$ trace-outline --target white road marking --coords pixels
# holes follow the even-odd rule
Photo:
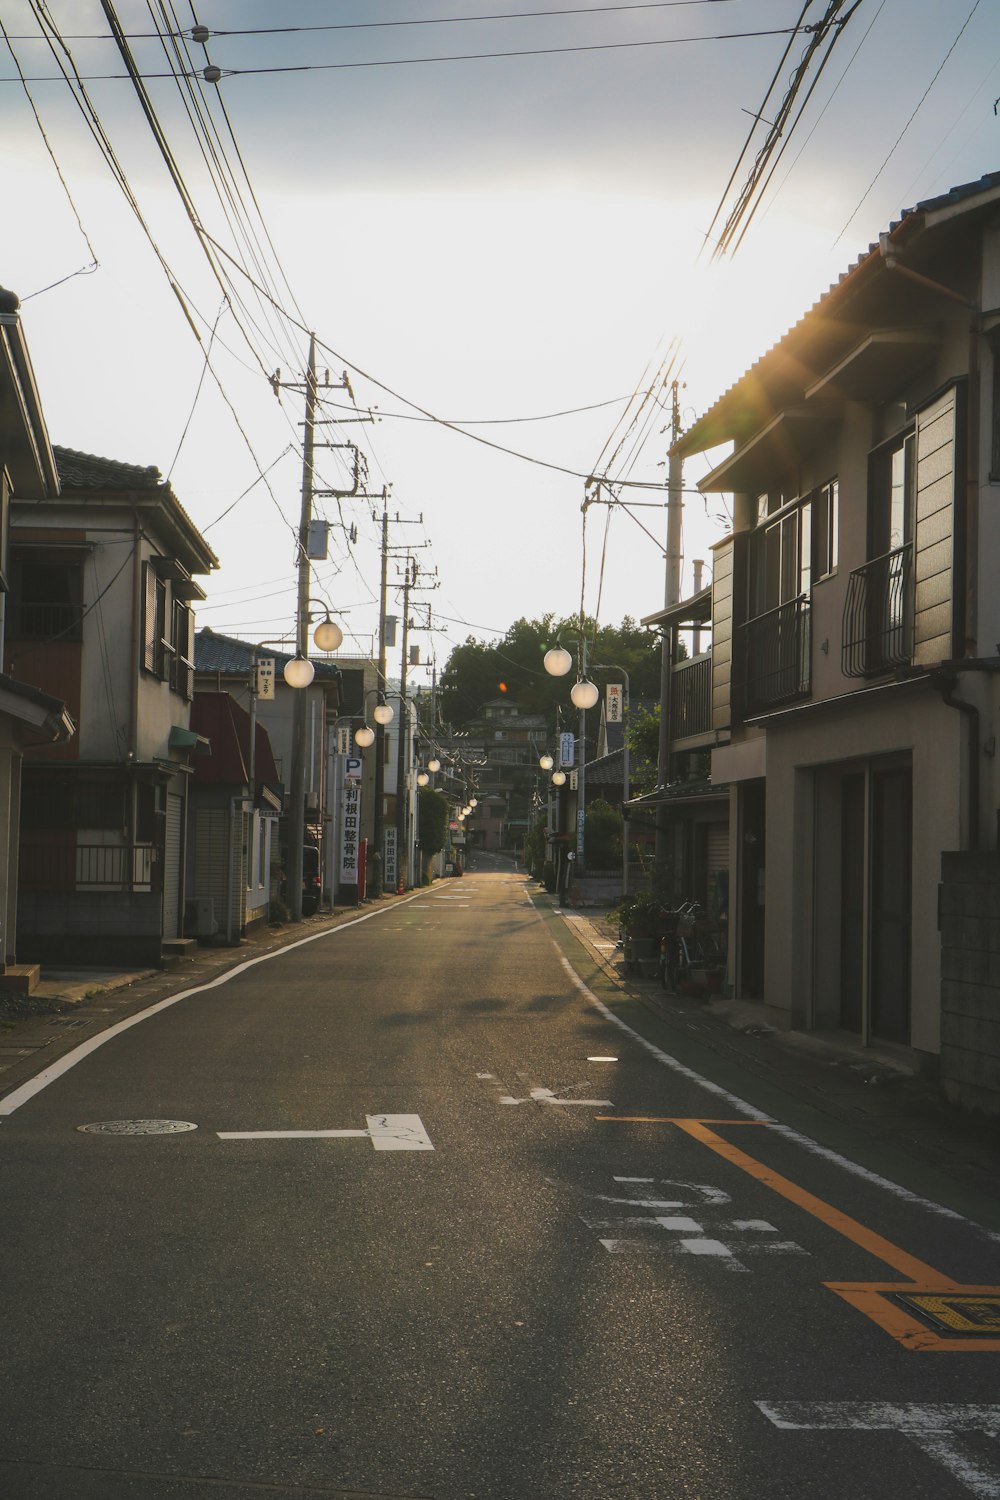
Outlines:
[[[434,1148],[419,1116],[415,1114],[379,1114],[366,1116],[367,1129],[288,1130],[264,1130],[240,1132],[217,1132],[218,1139],[225,1140],[368,1138],[376,1151],[426,1151]]]
[[[603,1016],[659,1062],[730,1105],[741,1113],[765,1123],[778,1134],[810,1153],[818,1156],[901,1200],[944,1218],[963,1223],[993,1243],[1000,1243],[1000,1232],[991,1230],[956,1211],[918,1194],[822,1145],[790,1127],[781,1124],[769,1115],[685,1065],[653,1044],[608,1008],[579,976],[551,938],[562,965],[573,984]],[[543,921],[536,906],[536,916]]]
[[[1000,1500],[1000,1471],[988,1468],[977,1458],[963,1452],[955,1439],[956,1434],[974,1433],[996,1438],[1000,1435],[1000,1406],[936,1404],[931,1405],[851,1402],[808,1403],[804,1402],[776,1403],[758,1401],[754,1403],[774,1426],[785,1431],[896,1431],[948,1471],[956,1481],[979,1500]]]
[[[332,1129],[328,1130],[268,1130],[241,1132],[217,1132],[217,1137],[224,1140],[243,1139],[285,1139],[338,1138],[368,1138],[370,1133],[367,1129]]]
[[[415,1114],[383,1114],[366,1116],[373,1147],[378,1151],[417,1151],[434,1150],[433,1146],[419,1116]]]
[[[316,933],[237,965],[215,979],[168,997],[114,1025],[84,1042],[0,1101],[0,1117],[8,1116],[95,1051],[126,1031],[154,1015],[188,998],[222,986],[254,967],[306,945],[338,934],[355,925],[368,921],[418,899],[422,892],[380,910],[375,910],[324,931]]]

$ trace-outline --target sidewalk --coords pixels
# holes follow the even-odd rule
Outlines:
[[[963,1180],[975,1191],[1000,1195],[1000,1122],[973,1116],[947,1102],[938,1085],[899,1056],[856,1044],[846,1037],[777,1030],[764,1020],[761,1006],[725,999],[703,1001],[666,992],[658,980],[624,975],[617,927],[602,910],[564,910],[552,895],[533,890],[533,900],[553,907],[620,996],[640,1003],[672,1029],[747,1072],[833,1118],[887,1139],[921,1163],[929,1163]]]

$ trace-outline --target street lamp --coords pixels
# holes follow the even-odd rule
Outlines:
[[[417,775],[416,780],[418,786],[423,787],[428,786],[430,778],[427,772],[422,769]]]
[[[312,662],[305,656],[300,653],[286,661],[283,670],[283,677],[288,686],[298,689],[307,688],[314,680],[315,668]]]
[[[375,739],[375,732],[368,724],[364,724],[354,732],[354,741],[357,746],[363,749],[370,748]]]
[[[437,756],[432,756],[427,762],[427,768],[430,773],[437,773],[441,768],[441,763]]]
[[[546,753],[539,758],[539,766],[544,771],[548,771],[552,770],[554,763],[553,758],[550,754]]]
[[[561,770],[556,770],[552,775],[551,780],[552,784],[557,787],[563,786],[567,780],[565,772]]]
[[[343,642],[344,636],[341,627],[327,615],[316,628],[313,637],[316,648],[324,652],[332,652],[337,650]]]
[[[583,874],[584,856],[586,734],[586,711],[596,706],[600,696],[599,688],[587,679],[587,642],[581,613],[580,634],[576,640],[579,650],[579,664],[577,680],[570,692],[572,702],[579,711],[579,761],[577,773],[577,810],[576,855],[578,873]],[[571,669],[573,662],[571,654],[561,645],[549,649],[543,658],[543,667],[552,676],[565,676]]]

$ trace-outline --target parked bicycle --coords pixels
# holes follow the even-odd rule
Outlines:
[[[660,977],[663,987],[675,993],[681,983],[692,978],[693,971],[724,969],[727,957],[725,937],[699,903],[692,900],[665,914],[671,918],[670,926],[661,939]]]

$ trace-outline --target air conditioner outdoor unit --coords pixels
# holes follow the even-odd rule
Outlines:
[[[185,904],[185,929],[188,934],[199,937],[210,937],[216,935],[219,930],[215,915],[215,898],[210,896],[197,896],[187,900]]]

